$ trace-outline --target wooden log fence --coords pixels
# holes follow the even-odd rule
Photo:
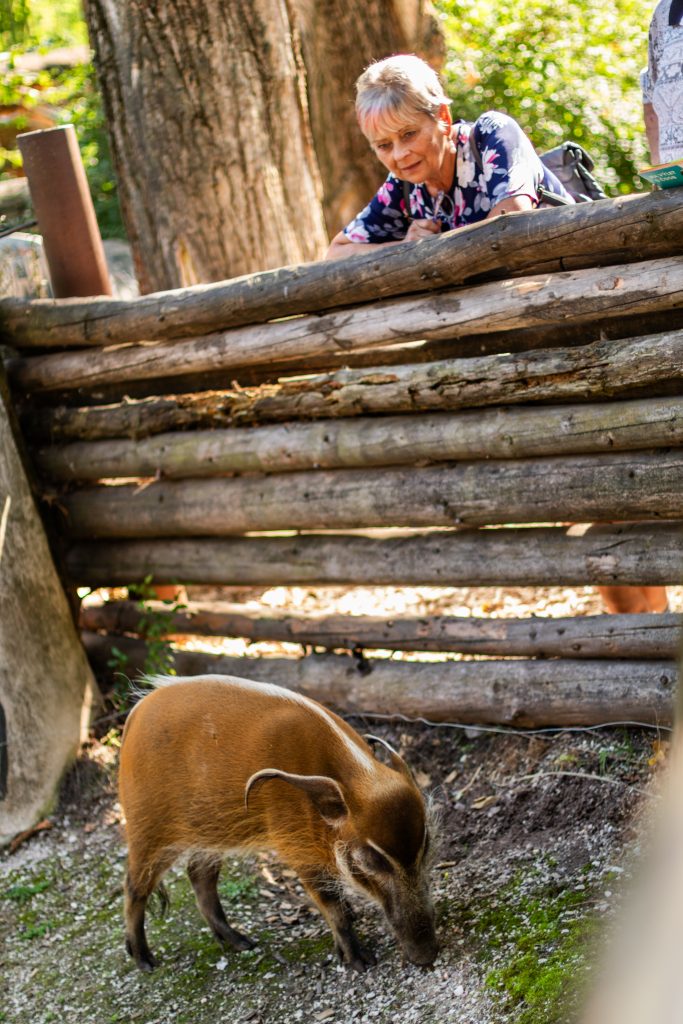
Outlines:
[[[131,302],[111,299],[24,302],[10,299],[0,300],[0,340],[17,348],[90,346],[196,336],[236,326],[378,300],[391,296],[458,286],[482,275],[516,271],[544,272],[600,266],[678,255],[683,227],[683,197],[675,189],[564,208],[508,215],[429,240],[392,247],[378,259],[375,251],[345,260],[286,268],[215,284],[144,296]]]
[[[67,552],[66,567],[71,584],[81,587],[126,586],[151,574],[156,583],[210,584],[241,587],[300,586],[433,586],[437,587],[504,586],[664,585],[680,583],[683,528],[680,523],[641,523],[606,526],[452,530],[388,536],[340,535],[335,534],[246,537],[222,539],[99,541],[73,543]]]
[[[24,417],[24,430],[35,441],[97,440],[112,437],[142,437],[171,430],[181,431],[259,423],[383,414],[411,413],[536,402],[568,402],[620,396],[636,392],[683,388],[683,330],[617,342],[598,342],[580,348],[443,361],[426,365],[378,366],[361,371],[344,371],[268,387],[130,401],[110,406],[33,410]]]
[[[483,526],[510,523],[537,523],[601,521],[617,519],[683,519],[683,452],[675,449],[566,457],[462,462],[446,466],[298,472],[254,477],[153,481],[148,485],[88,486],[60,498],[67,533],[74,539],[100,538],[215,537],[244,533],[290,530],[342,530],[375,527]]]
[[[12,383],[18,390],[37,393],[68,389],[95,388],[108,384],[193,373],[226,372],[239,367],[262,364],[274,359],[298,362],[309,357],[338,357],[339,353],[415,339],[453,338],[455,354],[458,334],[484,334],[494,330],[520,330],[538,325],[561,324],[570,318],[573,323],[683,308],[683,256],[635,264],[626,264],[599,271],[592,269],[489,283],[470,289],[388,301],[319,316],[302,316],[268,324],[250,326],[187,340],[35,356],[11,361],[8,368]]]
[[[558,727],[630,722],[663,726],[671,725],[677,672],[676,662],[661,660],[614,661],[566,658],[555,660],[492,660],[433,663],[387,659],[358,660],[342,654],[313,655],[298,659],[229,657],[177,650],[174,655],[174,668],[178,675],[223,673],[285,685],[349,714],[374,714],[426,719],[433,722],[488,723],[520,727]],[[116,646],[127,659],[126,670],[134,677],[143,670],[146,653],[145,641],[124,637],[116,639]],[[102,671],[111,654],[111,638],[84,632],[84,644],[94,665]]]
[[[152,628],[155,636],[190,635],[246,638],[251,642],[268,641],[334,649],[383,649],[422,652],[453,652],[471,655],[538,657],[670,659],[676,659],[680,637],[680,616],[676,614],[605,615],[549,618],[514,619],[453,616],[394,616],[387,618],[368,616],[265,614],[263,609],[248,611],[241,605],[212,606],[190,605],[174,612],[161,603],[118,600],[81,608],[81,629],[144,636]]]
[[[41,491],[59,525],[67,583],[74,587],[127,586],[139,581],[263,588],[270,586],[504,586],[663,585],[681,582],[683,510],[683,192],[669,190],[564,209],[515,214],[431,239],[336,262],[289,268],[133,300],[0,301],[0,340]],[[675,615],[509,620],[441,616],[387,618],[257,613],[232,607],[181,611],[148,620],[161,629],[327,649],[406,651],[403,660],[331,654],[290,658],[226,658],[176,651],[178,672],[226,672],[281,682],[348,711],[521,726],[670,721],[678,629]],[[83,612],[84,641],[95,665],[105,665],[115,641],[136,671],[145,661],[139,609],[124,601]]]
[[[57,481],[96,481],[100,479],[162,477],[169,479],[212,477],[229,474],[282,473],[314,469],[410,465],[470,459],[498,459],[645,449],[655,446],[683,446],[683,398],[658,398],[633,401],[537,408],[497,408],[484,411],[326,421],[246,428],[165,433],[143,440],[86,441],[40,449],[35,458],[42,475]]]

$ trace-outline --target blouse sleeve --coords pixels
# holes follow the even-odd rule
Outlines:
[[[405,210],[405,202],[400,182],[391,173],[371,201],[343,230],[344,235],[352,242],[369,243],[380,243],[392,240],[401,240],[405,238],[410,222]]]
[[[489,210],[506,198],[526,195],[535,203],[537,199],[537,188],[543,179],[543,166],[530,141],[517,123],[510,117],[497,111],[489,111],[478,118],[474,127],[474,139],[480,154],[482,167],[479,185],[484,202]]]

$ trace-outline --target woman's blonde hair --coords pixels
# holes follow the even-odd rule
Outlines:
[[[424,61],[415,55],[399,54],[371,64],[360,76],[356,83],[356,114],[362,130],[377,123],[378,121],[400,123],[416,113],[425,113],[437,120],[440,106],[451,104],[435,71]]]

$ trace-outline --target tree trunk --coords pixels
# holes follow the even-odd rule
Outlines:
[[[417,53],[438,68],[444,56],[443,34],[430,6],[421,0],[293,0],[301,35],[312,131],[323,187],[323,207],[330,236],[334,235],[363,208],[386,175],[386,171],[374,157],[356,122],[354,104],[356,78],[371,62],[399,52]]]
[[[524,212],[483,222],[419,242],[407,242],[383,252],[379,260],[375,246],[368,246],[368,252],[343,260],[280,269],[206,287],[152,295],[129,301],[113,299],[27,302],[14,299],[0,300],[0,340],[15,347],[47,347],[97,345],[202,335],[229,327],[382,299],[395,295],[436,290],[465,283],[478,276],[521,271],[531,275],[536,264],[553,259],[553,271],[610,265],[679,254],[683,215],[683,197],[676,188],[641,195],[553,209]]]
[[[375,659],[358,662],[346,655],[315,655],[301,659],[230,657],[177,650],[173,659],[177,675],[222,673],[274,683],[302,692],[347,714],[375,714],[467,723],[487,723],[523,727],[593,725],[627,720],[668,726],[672,720],[677,671],[676,661],[525,660],[425,663]],[[127,672],[132,675],[143,668],[146,651],[145,641],[116,637],[116,647],[128,657]],[[110,655],[112,642],[109,638],[86,633],[83,641],[95,667],[103,670]]]
[[[456,413],[395,416],[245,428],[167,433],[150,439],[86,442],[43,448],[34,455],[39,470],[50,479],[66,482],[160,476],[169,479],[213,477],[229,474],[292,472],[296,470],[409,465],[468,459],[532,457],[542,455],[577,454],[683,445],[683,398],[656,398],[625,402],[551,407],[500,409]]]
[[[343,530],[356,528],[479,526],[512,523],[577,522],[640,519],[683,519],[683,452],[675,449],[668,451],[619,453],[584,456],[464,462],[444,467],[314,471],[256,477],[151,482],[149,486],[128,485],[87,487],[65,495],[59,503],[65,514],[65,528],[73,539],[106,538],[218,537],[249,532],[293,530]]]
[[[96,687],[74,627],[68,602],[55,568],[16,441],[4,375],[0,372],[0,559],[1,566],[0,605],[0,847],[16,834],[30,827],[53,808],[62,775],[76,755],[81,741],[86,738],[90,709],[95,699]]]
[[[676,659],[681,638],[681,616],[677,614],[608,615],[518,619],[440,616],[378,618],[369,616],[351,616],[273,615],[269,609],[246,610],[242,605],[192,605],[173,614],[162,604],[145,602],[144,613],[137,601],[109,601],[81,608],[80,627],[86,630],[145,635],[140,623],[153,628],[154,636],[179,634],[245,638],[251,641],[274,641],[329,648],[368,649],[451,652],[505,657],[512,656],[536,657]]]
[[[202,3],[162,0],[156,4],[86,0],[85,9],[103,96],[123,210],[142,292],[225,279],[260,269],[308,261],[321,255],[327,243],[321,208],[321,185],[311,138],[302,63],[285,0],[207,0]]]
[[[464,587],[487,586],[679,585],[681,581],[681,525],[677,523],[645,523],[591,527],[437,531],[406,536],[310,535],[283,537],[173,540],[105,541],[73,544],[68,552],[67,571],[74,585],[94,587],[126,586],[152,575],[155,582],[258,587],[282,586],[347,585]]]

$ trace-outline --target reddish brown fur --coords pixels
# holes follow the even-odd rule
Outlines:
[[[144,903],[172,862],[182,853],[191,853],[189,872],[202,910],[218,938],[242,949],[251,943],[227,924],[215,890],[221,854],[234,849],[272,849],[296,871],[332,927],[339,954],[358,968],[373,960],[352,932],[349,907],[340,893],[340,882],[348,882],[382,904],[407,955],[418,962],[431,962],[437,951],[424,864],[425,810],[422,798],[408,771],[396,760],[398,770],[376,760],[369,746],[344,721],[313,702],[302,702],[284,691],[222,676],[178,680],[153,691],[133,710],[124,732],[119,775],[120,798],[126,819],[129,854],[126,896],[127,945],[143,970],[155,964],[144,935]],[[255,781],[245,807],[245,790],[252,775],[267,768],[300,776],[322,776],[329,783],[332,799],[321,800],[280,778]]]

